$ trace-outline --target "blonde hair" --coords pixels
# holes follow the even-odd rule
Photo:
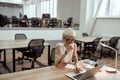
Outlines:
[[[65,29],[62,35],[62,38],[65,38],[67,36],[72,36],[76,37],[76,33],[72,28],[69,28]]]

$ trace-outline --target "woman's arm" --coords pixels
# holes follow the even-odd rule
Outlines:
[[[77,50],[77,46],[78,45],[74,44],[74,49],[73,54],[73,58],[75,61],[75,65],[78,61]]]
[[[76,67],[75,72],[78,73],[81,71],[80,66],[79,68],[79,63],[77,53],[77,45],[75,43],[74,48],[74,50],[73,57],[75,61],[75,65]]]
[[[55,66],[59,67],[58,66],[63,63],[64,63],[64,60],[63,60],[67,53],[65,50],[65,53],[62,57],[60,51],[60,46],[58,46],[56,47],[55,56]]]
[[[79,65],[79,63],[77,53],[77,46],[78,45],[74,44],[74,50],[73,57],[75,61],[75,66],[78,67]]]

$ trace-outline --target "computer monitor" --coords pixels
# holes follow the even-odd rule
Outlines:
[[[46,13],[42,14],[42,19],[50,19],[50,14],[49,13]]]

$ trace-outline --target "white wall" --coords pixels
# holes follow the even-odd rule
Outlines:
[[[80,17],[79,19],[80,13],[80,0],[58,0],[58,12],[57,10],[58,14],[57,13],[58,17],[59,18],[60,18],[64,21],[66,21],[69,17],[73,17],[73,22],[75,23],[79,23],[79,21]]]
[[[82,12],[81,16],[83,20],[84,21],[80,22],[81,26],[80,24],[80,30],[83,31],[87,32],[88,33],[93,32],[91,34],[91,35],[96,36],[105,36],[109,37],[116,36],[120,36],[120,30],[119,32],[120,28],[120,18],[97,18],[95,22],[96,23],[92,25],[91,22],[93,21],[94,23],[93,16],[93,12],[94,6],[93,5],[94,1],[85,0],[81,0],[81,5],[82,7],[81,8],[85,7],[84,8],[83,10],[82,8],[80,12]],[[92,28],[92,31],[91,30]]]
[[[92,35],[99,36],[106,36],[110,37],[115,36],[120,36],[120,18],[98,18],[94,27]]]
[[[38,29],[40,30],[0,30],[0,40],[14,40],[14,37],[16,33],[22,33],[26,34],[28,39],[39,38],[44,38],[46,40],[61,40],[62,38],[62,31],[63,33],[64,29],[59,30],[55,29],[54,30],[50,29],[52,30],[48,30],[44,29],[46,30],[42,29],[43,30]],[[79,30],[75,30],[76,32]]]
[[[7,17],[15,16],[19,18],[19,12],[22,12],[22,8],[18,8],[10,7],[6,7],[0,6],[0,14],[7,15]]]

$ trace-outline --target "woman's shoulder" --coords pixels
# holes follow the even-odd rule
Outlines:
[[[56,47],[59,46],[63,46],[63,43],[58,43],[57,42]]]

